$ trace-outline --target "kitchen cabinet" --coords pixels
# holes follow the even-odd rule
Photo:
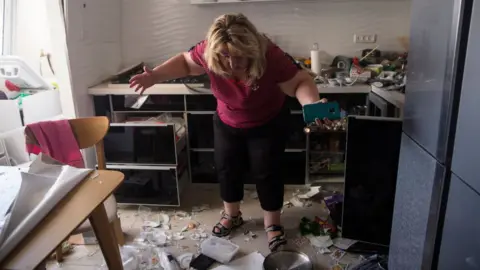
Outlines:
[[[133,94],[126,84],[124,89],[119,83],[113,87],[102,85],[88,89],[93,96],[96,115],[109,117],[112,123],[106,142],[107,163],[111,166],[127,166],[123,170],[132,175],[128,188],[119,191],[135,188],[138,198],[122,192],[123,202],[132,204],[141,203],[179,205],[181,201],[174,199],[175,189],[158,197],[150,197],[149,190],[158,188],[156,184],[168,182],[168,186],[175,184],[180,195],[180,179],[188,178],[190,183],[217,183],[214,159],[213,115],[216,110],[217,103],[214,95],[194,93],[178,84],[158,84],[140,110],[130,108],[138,96]],[[295,98],[287,97],[286,103],[291,112],[288,122],[289,135],[284,153],[278,167],[285,184],[302,185],[309,183],[309,168],[313,158],[318,158],[318,153],[311,154],[311,150],[323,150],[310,143],[309,138],[304,132],[305,124],[303,120],[302,107]],[[341,88],[335,89],[319,88],[319,92],[328,100],[335,101],[349,114],[365,114],[367,95],[371,88]],[[343,174],[343,167],[345,140],[345,130],[337,133],[322,134],[318,139],[326,142],[329,152],[335,151],[339,152],[328,158],[338,164],[334,173],[330,165],[329,170],[317,171],[317,176]],[[144,127],[145,123],[122,123],[122,119],[135,118],[155,117],[167,113],[176,118],[182,118],[185,124],[186,136],[174,137],[170,126],[159,123],[152,127]],[[144,190],[134,184],[139,175],[143,177],[146,189]],[[246,174],[244,183],[252,184],[251,178]],[[187,167],[187,174],[179,174],[183,167]],[[114,151],[121,151],[133,153],[127,156]],[[140,196],[145,190],[147,198]],[[181,164],[178,160],[185,160]]]

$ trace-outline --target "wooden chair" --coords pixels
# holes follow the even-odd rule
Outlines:
[[[107,117],[92,117],[90,118],[81,118],[68,120],[72,130],[72,131],[78,143],[79,148],[83,149],[95,146],[98,168],[100,170],[105,170],[106,168],[103,139],[107,133],[109,128],[109,121]],[[119,245],[123,245],[125,242],[124,236],[121,227],[120,220],[117,214],[117,202],[112,194],[104,203],[108,218],[116,237]],[[88,219],[76,229],[73,234],[80,234],[86,232],[91,231],[92,227]],[[38,144],[38,143],[32,131],[27,127],[25,130],[26,143]],[[60,245],[55,251],[57,260],[59,262],[63,260],[62,246]]]

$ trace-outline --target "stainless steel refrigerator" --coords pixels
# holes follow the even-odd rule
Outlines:
[[[389,269],[398,270],[441,269],[480,269],[480,5],[480,0],[412,0],[410,45],[408,63],[408,82],[406,88],[406,101],[404,109],[404,118],[390,248]]]

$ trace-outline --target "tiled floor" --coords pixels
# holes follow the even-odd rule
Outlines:
[[[182,197],[182,205],[181,209],[173,208],[151,208],[154,214],[162,212],[172,215],[174,211],[185,211],[190,213],[193,206],[201,204],[210,204],[210,209],[194,215],[191,220],[176,220],[171,217],[171,232],[178,232],[192,220],[199,222],[202,229],[209,233],[213,225],[218,221],[222,207],[218,194],[218,190],[212,186],[208,187],[203,186],[187,189]],[[247,241],[242,229],[238,231],[231,236],[232,241],[241,247],[237,258],[254,251],[258,251],[266,256],[269,252],[265,233],[263,229],[262,212],[257,199],[251,199],[247,193],[242,208],[244,218],[247,222],[243,227],[253,232],[259,237]],[[315,269],[330,269],[333,262],[328,255],[318,254],[307,242],[299,247],[292,241],[299,237],[297,228],[302,217],[309,217],[320,216],[325,214],[319,204],[314,203],[311,207],[301,208],[293,207],[284,209],[282,221],[287,231],[290,248],[302,251],[314,261]],[[48,269],[61,269],[76,270],[99,269],[103,262],[103,256],[97,245],[90,246],[76,246],[71,254],[66,257],[64,262],[60,265],[53,261],[48,262]],[[144,216],[138,213],[138,207],[122,207],[119,211],[123,230],[127,237],[127,242],[131,242],[141,233]],[[191,240],[189,236],[190,232],[185,232],[185,238],[168,247],[168,251],[175,255],[179,255],[187,252],[196,253],[198,241]],[[358,257],[346,255],[341,262],[355,262]],[[289,199],[292,195],[292,189],[285,193],[285,198]]]

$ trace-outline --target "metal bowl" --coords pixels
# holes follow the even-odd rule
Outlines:
[[[313,265],[309,258],[306,254],[300,252],[283,250],[284,251],[277,251],[269,254],[265,259],[263,265],[264,270],[313,270]]]

